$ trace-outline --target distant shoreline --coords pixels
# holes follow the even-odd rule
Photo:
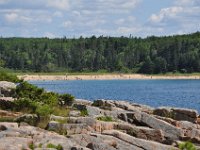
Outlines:
[[[140,80],[151,79],[200,79],[200,75],[151,75],[133,74],[100,74],[94,75],[90,74],[92,75],[19,75],[17,76],[21,79],[24,79],[25,81],[36,80],[127,80],[136,79]]]

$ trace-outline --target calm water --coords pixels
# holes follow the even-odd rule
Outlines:
[[[155,107],[162,106],[169,106],[189,108],[196,109],[200,112],[200,80],[112,80],[94,81],[90,81],[79,80],[75,81],[31,81],[30,83],[34,84],[47,90],[56,92],[61,93],[69,93],[73,94],[76,98],[92,100],[99,99],[125,100],[148,105]]]

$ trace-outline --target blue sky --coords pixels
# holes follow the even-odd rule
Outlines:
[[[192,33],[200,30],[200,0],[0,0],[0,35],[4,37],[11,37],[15,36],[20,37],[47,37],[52,38],[65,36],[70,38],[82,36],[87,37],[94,35],[98,36],[102,35],[107,36],[127,36],[131,35],[139,37],[144,37],[154,35],[158,36],[179,34]]]

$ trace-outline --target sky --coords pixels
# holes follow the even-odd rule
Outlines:
[[[82,37],[101,36],[129,36],[130,34],[135,37],[160,36],[192,33],[200,30],[200,0],[0,0],[0,36],[7,37],[47,37],[52,38],[65,36],[69,38],[84,36]]]

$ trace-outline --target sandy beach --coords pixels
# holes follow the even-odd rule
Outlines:
[[[19,75],[17,76],[21,79],[24,79],[25,81],[36,80],[120,80],[137,79],[173,79],[200,79],[200,75],[152,75],[154,76],[150,75],[134,74],[104,74],[100,75]]]

